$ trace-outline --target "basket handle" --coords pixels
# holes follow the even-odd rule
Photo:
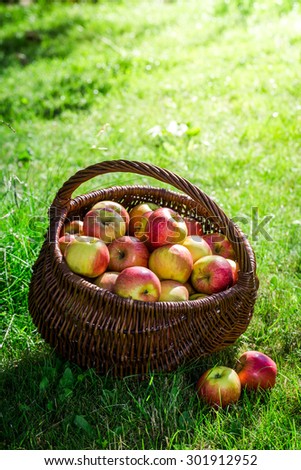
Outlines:
[[[229,223],[229,220],[222,210],[218,206],[215,202],[210,199],[207,195],[196,186],[184,178],[167,169],[159,167],[155,165],[143,162],[122,160],[113,160],[111,161],[106,161],[92,165],[84,169],[80,170],[68,179],[58,191],[55,199],[53,205],[57,205],[62,208],[68,206],[74,191],[83,183],[97,176],[108,173],[115,172],[128,172],[150,177],[158,180],[164,183],[169,184],[188,195],[194,200],[204,206],[210,214],[222,221]]]
[[[219,222],[220,226],[225,228],[233,243],[237,243],[240,245],[239,250],[244,252],[244,260],[245,268],[250,271],[255,269],[255,260],[250,261],[250,256],[253,258],[251,249],[245,237],[236,226],[226,215],[213,200],[195,185],[184,178],[167,169],[148,163],[136,161],[118,160],[112,160],[95,164],[88,167],[77,172],[67,180],[59,190],[53,202],[52,207],[56,207],[62,209],[66,209],[69,205],[73,192],[83,183],[97,176],[108,173],[115,172],[128,172],[154,178],[164,183],[169,184],[188,195],[196,202],[204,206],[210,215],[212,217]]]

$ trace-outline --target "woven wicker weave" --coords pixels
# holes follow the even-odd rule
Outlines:
[[[78,172],[67,181],[58,192],[49,210],[49,229],[37,260],[34,265],[29,294],[29,310],[34,322],[43,338],[63,357],[85,368],[92,367],[99,373],[109,373],[121,377],[132,374],[146,375],[149,371],[160,370],[171,371],[187,360],[211,354],[233,344],[246,329],[252,317],[257,291],[256,265],[253,250],[243,233],[225,214],[212,199],[190,182],[168,170],[150,164],[131,161],[115,160],[96,164]],[[144,302],[125,299],[98,287],[70,271],[63,260],[58,244],[59,233],[66,218],[81,217],[99,200],[114,200],[121,203],[128,209],[139,203],[147,201],[171,208],[186,216],[190,216],[202,222],[205,232],[218,230],[227,235],[232,242],[240,268],[238,282],[228,290],[198,300],[182,302]],[[129,172],[150,177],[173,186],[177,191],[148,186],[118,186],[89,193],[72,199],[73,192],[84,182],[95,176],[112,172]]]

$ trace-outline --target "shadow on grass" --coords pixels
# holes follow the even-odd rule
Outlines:
[[[39,116],[44,119],[54,119],[65,111],[87,111],[95,101],[110,92],[114,84],[120,85],[129,78],[129,72],[132,68],[132,58],[118,56],[113,59],[108,56],[100,69],[90,64],[86,67],[73,62],[63,75],[61,69],[55,74],[55,68],[45,67],[45,76],[38,76],[33,69],[32,78],[26,87],[15,88],[12,92],[4,88],[0,104],[0,118],[8,122],[13,122],[25,115],[30,118]],[[25,67],[32,63],[48,59],[65,59],[82,40],[89,40],[89,31],[84,30],[84,21],[80,16],[71,19],[67,19],[50,28],[22,31],[10,36],[4,37],[0,43],[1,47],[0,58],[0,75],[8,66]],[[99,31],[106,26],[105,22],[99,26]]]
[[[56,18],[59,8],[47,1],[32,1],[25,6],[15,5],[14,8],[8,10],[2,9],[0,13],[0,24],[4,28],[13,24],[20,27],[14,28],[15,32],[8,34],[0,39],[0,73],[3,73],[7,67],[18,63],[22,66],[26,66],[39,59],[66,58],[72,51],[82,40],[84,35],[89,35],[89,31],[85,29],[86,25],[86,20],[79,14],[74,14],[71,8],[73,3],[70,1],[70,9],[62,10],[66,13],[61,13],[59,19]],[[98,32],[107,28],[107,23],[103,20],[99,26]],[[86,3],[107,3],[104,1],[91,1]],[[123,3],[115,0],[114,4]],[[39,18],[38,24],[34,18]],[[45,24],[44,28],[39,25]],[[30,18],[31,13],[34,15]],[[68,16],[70,10],[70,16]]]
[[[48,59],[55,58],[66,58],[71,52],[80,38],[74,37],[70,37],[73,29],[83,23],[80,17],[71,20],[66,20],[51,28],[47,29],[35,29],[23,31],[19,31],[15,34],[4,37],[1,41],[0,68],[3,74],[5,68],[16,63],[20,63],[23,67],[38,59],[44,58]]]
[[[1,374],[0,392],[3,397],[2,412],[2,435],[1,440],[3,449],[91,449],[146,448],[166,448],[166,435],[176,434],[180,430],[186,434],[193,423],[193,403],[198,403],[195,398],[194,383],[190,384],[192,370],[183,368],[176,373],[164,373],[152,374],[149,379],[141,381],[136,375],[122,379],[97,375],[93,369],[85,370],[58,357],[52,349],[43,347],[41,352],[25,353],[15,366],[10,362]],[[142,426],[139,430],[132,424],[136,422]],[[187,398],[183,400],[179,398],[183,393]]]
[[[0,387],[0,394],[4,397],[1,410],[2,425],[1,448],[6,450],[33,449],[73,449],[118,448],[118,439],[124,428],[119,424],[122,420],[121,415],[141,385],[137,377],[129,377],[124,381],[108,376],[98,376],[93,369],[83,370],[77,366],[61,359],[54,351],[47,347],[40,353],[25,353],[23,358],[15,365],[9,364],[1,374]],[[103,419],[103,425],[98,424]],[[130,408],[138,405],[134,403]]]
[[[49,347],[39,353],[25,353],[23,358],[15,365],[9,364],[1,374],[0,391],[3,397],[2,410],[2,436],[0,440],[3,449],[76,449],[81,441],[84,448],[91,444],[90,440],[96,437],[93,428],[83,416],[86,401],[90,400],[93,407],[91,392],[96,383],[105,379],[97,377],[93,370],[85,371],[61,359]],[[93,382],[94,386],[87,387],[89,380]],[[114,383],[107,378],[109,382],[108,386],[113,387]]]

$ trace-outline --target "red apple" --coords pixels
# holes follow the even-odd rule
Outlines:
[[[84,233],[85,235],[102,239],[106,243],[111,243],[115,239],[125,235],[126,231],[126,224],[122,216],[112,208],[106,207],[105,208],[95,209],[90,211],[85,215],[83,223]]]
[[[216,408],[220,407],[224,408],[231,403],[235,403],[239,400],[241,393],[241,385],[240,380],[236,371],[228,367],[222,366],[217,366],[208,370],[202,374],[197,383],[197,391],[199,398],[207,404]]]
[[[146,246],[140,241],[134,237],[125,235],[125,236],[115,239],[112,243],[108,245],[110,256],[110,260],[108,268],[112,271],[116,271],[120,272],[124,269],[128,267],[135,266],[141,266],[148,267],[149,252]]]
[[[236,256],[233,247],[231,243],[225,235],[216,232],[216,233],[207,234],[203,235],[204,240],[208,243],[212,251],[212,254],[222,256],[225,258],[229,258],[235,260]]]
[[[126,229],[128,230],[130,219],[130,217],[128,211],[119,203],[115,201],[108,200],[104,200],[97,203],[92,207],[92,210],[99,209],[108,208],[112,209],[116,212],[121,215],[123,219],[126,224]]]
[[[270,357],[260,352],[251,350],[244,353],[239,358],[236,366],[236,370],[240,379],[242,387],[248,390],[253,390],[258,388],[267,389],[274,387],[276,381],[277,371],[277,365]]]
[[[129,212],[130,221],[129,224],[129,234],[133,236],[136,236],[136,231],[140,232],[142,227],[144,229],[147,221],[144,217],[144,214],[149,213],[160,207],[157,204],[145,202],[146,203],[141,203],[133,207]]]
[[[194,262],[201,258],[202,257],[207,256],[212,254],[211,248],[210,247],[206,241],[200,236],[196,235],[190,235],[192,236],[187,236],[184,240],[182,244],[184,246],[189,250],[192,256],[193,262]]]
[[[105,243],[101,239],[84,236],[75,236],[75,240],[68,244],[65,253],[65,259],[67,264],[71,271],[80,275],[92,278],[99,276],[107,269],[109,261],[109,252]]]
[[[99,276],[94,280],[94,284],[101,288],[106,289],[112,292],[114,291],[114,287],[116,282],[116,280],[119,274],[119,272],[105,271],[104,273]]]
[[[63,226],[61,232],[61,236],[65,235],[66,233],[74,235],[73,234],[83,235],[84,234],[83,229],[83,221],[82,221],[78,219],[75,219],[71,221],[67,221]]]
[[[151,215],[149,216],[145,231],[149,236],[148,242],[153,249],[169,244],[182,243],[187,235],[187,228],[184,220],[178,213],[171,209],[166,207],[164,208],[159,208],[153,211]]]
[[[191,255],[187,248],[178,244],[167,245],[157,248],[150,254],[149,263],[149,267],[161,280],[166,279],[176,280],[177,281],[183,283],[187,282],[191,274],[193,263]]]
[[[137,266],[124,269],[119,275],[115,283],[114,292],[119,296],[147,302],[155,302],[159,300],[161,289],[161,283],[157,276],[148,268]]]
[[[169,280],[164,280],[162,281],[161,282],[161,292],[160,296],[159,301],[187,301],[189,297],[189,294],[187,289],[184,284],[181,283],[177,281]]]
[[[200,222],[193,218],[189,217],[184,217],[184,220],[186,224],[189,236],[193,235],[197,235],[199,236],[203,235],[203,230],[201,222]]]
[[[230,263],[232,270],[233,279],[233,283],[234,285],[237,281],[238,280],[239,264],[235,261],[229,258],[226,260]]]
[[[66,249],[67,245],[74,240],[75,240],[75,236],[71,234],[67,233],[65,234],[59,238],[59,247],[61,251],[63,256],[64,256]]]
[[[228,261],[223,257],[216,255],[210,255],[199,259],[199,260],[194,263],[191,278],[191,282],[196,291],[207,294],[211,294],[220,292],[230,287],[233,283],[233,278],[232,269]]]

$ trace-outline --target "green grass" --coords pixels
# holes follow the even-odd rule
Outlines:
[[[33,2],[30,6],[0,5],[0,66],[1,214],[0,218],[1,326],[1,442],[5,449],[301,449],[301,329],[300,312],[301,290],[300,214],[301,184],[300,144],[301,124],[300,2],[287,0],[182,1],[139,0],[87,2]],[[39,252],[47,225],[47,210],[60,186],[77,170],[99,161],[118,158],[146,161],[168,168],[187,178],[213,197],[229,216],[236,219],[251,241],[257,257],[260,291],[251,325],[234,345],[223,352],[182,367],[170,374],[153,374],[149,381],[140,382],[134,377],[117,380],[96,375],[93,370],[85,371],[57,357],[39,336],[28,313],[27,298],[32,266]],[[239,354],[248,349],[258,349],[272,356],[279,368],[277,384],[271,392],[244,393],[238,403],[225,410],[213,411],[198,401],[194,386],[202,371],[215,364],[233,366]],[[101,187],[129,183],[156,183],[148,178],[113,173],[86,183],[75,194]],[[171,121],[187,124],[188,130],[181,136],[171,135],[166,129]],[[260,232],[256,238],[256,210],[260,223],[266,216],[273,216],[264,227],[269,237]],[[152,136],[147,132],[156,126],[161,126],[162,135]]]

